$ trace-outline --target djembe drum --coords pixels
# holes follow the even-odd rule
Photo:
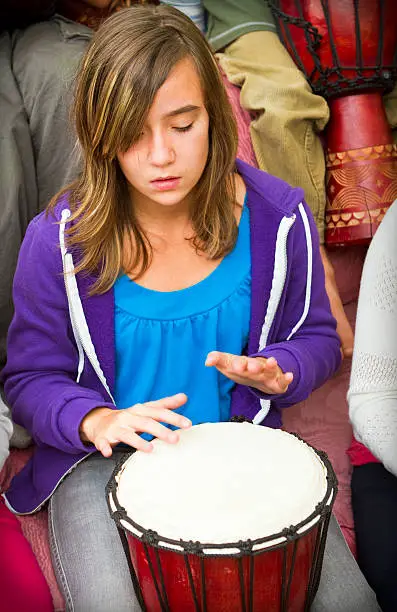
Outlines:
[[[382,94],[391,90],[397,77],[397,6],[395,0],[268,0],[276,20],[280,37],[300,70],[304,72],[314,92],[327,98],[330,109],[330,121],[326,130],[326,184],[327,196],[325,242],[330,245],[369,242],[386,211],[397,196],[397,147],[393,142],[382,101]]]
[[[327,457],[291,434],[247,423],[231,422],[199,425],[180,432],[180,440],[175,446],[155,439],[153,453],[136,452],[123,459],[115,469],[107,488],[108,503],[110,512],[118,527],[130,565],[132,579],[142,610],[149,612],[301,612],[309,609],[317,590],[321,569],[327,529],[336,492],[336,478]]]

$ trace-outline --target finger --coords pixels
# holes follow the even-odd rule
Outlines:
[[[210,367],[210,366],[214,366],[217,364],[219,357],[220,354],[216,351],[210,351],[212,352],[208,353],[205,362],[205,366]]]
[[[111,457],[112,453],[112,448],[107,439],[103,437],[101,437],[95,441],[95,446],[100,453],[106,458],[107,458]]]
[[[265,359],[265,364],[266,369],[271,370],[273,370],[277,369],[278,365],[278,364],[277,360],[273,357],[268,357],[270,358]]]
[[[267,379],[276,378],[280,375],[281,371],[278,365],[277,361],[274,357],[266,358],[257,357],[248,359],[247,370],[247,374],[253,376],[255,380],[265,377]]]
[[[192,426],[191,420],[184,416],[167,409],[153,408],[150,402],[137,405],[128,410],[130,415],[135,416],[135,415],[139,416],[148,417],[156,421],[160,421],[174,426],[180,428],[186,429]]]
[[[241,376],[228,370],[223,370],[218,368],[224,375],[235,382],[235,383],[256,388],[264,393],[273,394],[280,394],[285,392],[293,379],[293,374],[289,372],[285,374],[280,371],[279,373],[271,372],[267,371],[265,366],[263,364],[258,367],[260,367],[260,371],[257,375],[247,371],[245,375]],[[254,358],[255,360],[259,358]]]
[[[265,372],[266,366],[266,360],[261,358],[251,358],[248,360],[247,367],[247,374],[250,375],[255,375],[257,376]]]
[[[149,417],[137,415],[131,417],[129,425],[123,425],[123,429],[131,429],[143,433],[148,433],[157,438],[164,440],[164,441],[172,444],[176,443],[179,439],[177,432],[171,430],[160,423]]]
[[[160,408],[169,410],[173,410],[180,407],[186,403],[188,398],[185,393],[179,393],[172,396],[167,397],[152,401],[146,402],[144,404],[140,404],[156,408]]]
[[[263,372],[275,373],[278,369],[278,365],[277,360],[273,357],[266,358],[258,357],[249,358],[249,362],[248,367],[249,371],[254,373]]]
[[[232,359],[231,364],[231,371],[232,371],[239,375],[243,375],[246,373],[248,365],[249,359],[245,356],[237,356]]]
[[[293,375],[291,372],[287,372],[280,375],[273,381],[264,382],[265,386],[267,384],[269,388],[273,393],[278,394],[285,393],[293,379]]]
[[[119,441],[125,444],[143,452],[150,452],[154,449],[152,442],[146,440],[131,429],[126,427],[119,432],[118,437]]]
[[[124,433],[122,432],[117,436],[113,437],[110,439],[104,436],[100,437],[95,441],[95,445],[98,451],[106,458],[112,457],[113,447],[122,442],[127,445],[145,452],[150,452],[153,448],[152,444],[139,436],[132,431],[127,429]]]
[[[293,373],[291,372],[286,372],[283,376],[282,384],[286,390],[291,383],[293,379]]]
[[[206,366],[216,366],[217,368],[230,369],[232,361],[236,356],[231,354],[217,351],[213,351],[208,354],[205,363]]]
[[[248,376],[247,374],[243,375],[239,375],[238,373],[231,371],[228,369],[224,369],[217,366],[216,365],[218,371],[220,372],[226,377],[238,384],[252,386],[253,381],[252,376]]]
[[[239,384],[249,385],[261,382],[265,378],[273,377],[276,381],[276,372],[269,373],[266,369],[265,359],[259,358],[245,358],[244,366],[238,371],[239,366],[233,362],[231,368],[225,368],[219,365],[215,366],[222,374]]]

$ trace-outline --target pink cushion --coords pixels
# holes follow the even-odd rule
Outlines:
[[[347,453],[352,437],[352,430],[348,418],[348,408],[346,397],[350,376],[351,360],[344,360],[338,372],[320,388],[313,392],[307,400],[285,410],[284,415],[284,426],[286,430],[298,433],[303,439],[316,448],[326,452],[335,471],[338,481],[338,492],[334,507],[334,511],[348,544],[355,555],[355,540],[354,525],[351,504],[351,492],[350,488],[351,472],[351,466]],[[356,310],[356,302],[345,306],[350,323],[354,321]]]
[[[247,163],[257,167],[256,157],[253,149],[249,130],[250,116],[248,112],[240,106],[240,89],[229,82],[224,74],[222,73],[223,79],[232,108],[237,122],[238,132],[238,145],[237,156]]]
[[[55,612],[64,612],[65,608],[63,598],[60,592],[55,578],[50,555],[50,550],[48,536],[48,513],[46,508],[33,515],[18,517],[22,527],[25,536],[29,541],[50,588],[53,600],[54,608]],[[19,472],[33,452],[32,446],[30,448],[21,450],[17,449],[12,449],[9,457],[0,475],[0,491],[6,489],[13,475]]]

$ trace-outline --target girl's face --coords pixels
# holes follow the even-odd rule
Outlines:
[[[147,117],[143,131],[139,138],[127,152],[118,154],[118,159],[122,170],[130,185],[134,203],[141,205],[149,202],[168,207],[177,205],[188,201],[187,197],[200,179],[206,164],[209,148],[209,118],[204,103],[204,98],[198,74],[192,59],[188,56],[175,65],[167,79],[157,92]]]

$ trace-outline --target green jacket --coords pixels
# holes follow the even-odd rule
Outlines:
[[[202,0],[208,15],[207,34],[210,43],[215,51],[218,51],[231,43],[242,35],[254,31],[263,30],[276,32],[276,29],[270,8],[265,0]]]

